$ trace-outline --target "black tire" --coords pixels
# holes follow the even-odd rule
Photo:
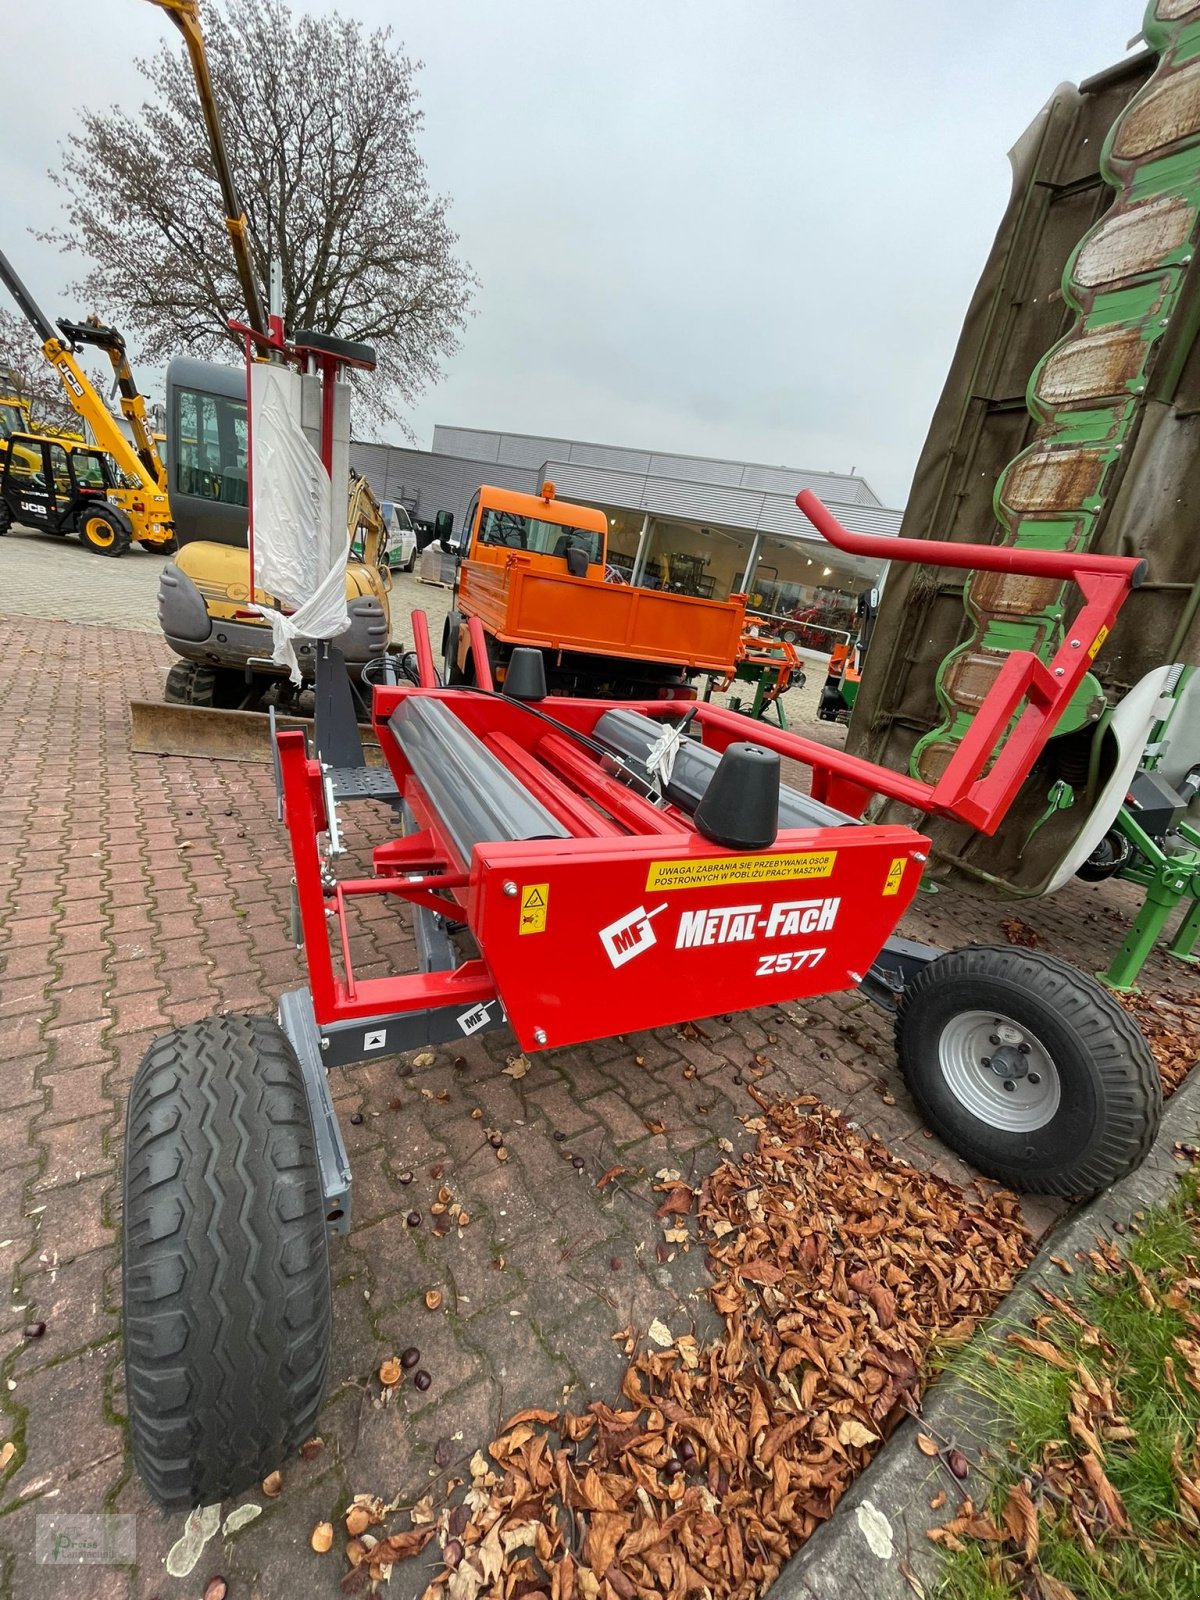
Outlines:
[[[452,611],[448,616],[444,625],[442,646],[443,650],[443,663],[442,682],[448,686],[463,686],[474,680],[461,670],[457,663],[458,645],[460,630],[465,628],[465,621],[457,611]]]
[[[164,700],[168,703],[220,709],[236,709],[241,706],[250,692],[242,675],[232,669],[222,669],[180,660],[169,669],[164,687]]]
[[[108,505],[97,505],[86,509],[79,514],[76,526],[80,542],[93,553],[110,557],[120,557],[128,552],[132,541],[131,529],[123,517]]]
[[[415,545],[413,551],[403,569],[407,573],[411,574],[415,569],[418,551]]]
[[[154,541],[146,539],[140,539],[136,541],[141,547],[151,553],[167,555],[175,553],[178,549],[178,541],[173,537],[165,541]]]
[[[269,1019],[230,1015],[187,1025],[155,1041],[143,1059],[131,1088],[127,1118],[124,1185],[124,1335],[127,1402],[134,1459],[150,1493],[163,1507],[191,1507],[227,1499],[255,1485],[315,1431],[328,1377],[332,1317],[326,1225],[312,1123],[298,1062],[282,1031]]]
[[[12,525],[12,516],[11,511],[6,503],[0,500],[0,537],[6,535],[9,531]]]
[[[982,1172],[1017,1190],[1056,1195],[1092,1195],[1128,1173],[1142,1161],[1153,1141],[1163,1108],[1161,1080],[1149,1047],[1128,1013],[1092,978],[1052,956],[1028,949],[971,947],[943,955],[926,966],[907,986],[896,1021],[897,1050],[908,1085],[929,1126],[954,1150]]]
[[[1076,871],[1075,876],[1085,882],[1101,882],[1117,874],[1128,864],[1134,854],[1132,844],[1118,829],[1112,829],[1107,833],[1084,863]]]

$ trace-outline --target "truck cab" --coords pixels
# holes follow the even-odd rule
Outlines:
[[[601,510],[557,501],[553,482],[543,483],[541,498],[489,486],[481,489],[472,500],[460,537],[460,548],[465,558],[495,567],[518,567],[603,582],[607,544],[607,519]]]
[[[471,682],[478,676],[471,655],[468,621],[477,616],[486,637],[491,675],[502,682],[512,650],[526,645],[542,650],[551,693],[634,698],[693,698],[692,678],[702,673],[733,674],[746,610],[744,594],[721,601],[669,594],[607,581],[607,517],[602,510],[557,500],[553,483],[546,482],[537,496],[484,484],[473,498],[459,536],[455,602],[442,634],[446,682]]]

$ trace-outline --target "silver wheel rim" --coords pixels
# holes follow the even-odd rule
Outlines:
[[[1013,1019],[994,1011],[972,1010],[959,1013],[945,1024],[938,1042],[938,1062],[945,1083],[961,1106],[989,1126],[1009,1132],[1028,1133],[1044,1127],[1056,1115],[1061,1099],[1061,1081],[1051,1055],[1035,1033]]]

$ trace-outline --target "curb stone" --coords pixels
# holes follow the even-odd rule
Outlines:
[[[941,1461],[920,1454],[914,1440],[921,1426],[961,1447],[973,1461],[983,1449],[999,1455],[1007,1432],[1004,1417],[959,1378],[953,1365],[925,1396],[923,1425],[906,1418],[840,1501],[835,1513],[786,1565],[770,1591],[773,1600],[913,1600],[914,1595],[934,1596],[945,1558],[925,1534],[954,1514],[953,1489],[972,1493],[972,1480],[959,1487]],[[1135,1212],[1167,1201],[1187,1168],[1171,1155],[1174,1143],[1200,1143],[1200,1072],[1193,1071],[1167,1103],[1156,1142],[1141,1167],[1079,1209],[1053,1232],[1018,1283],[975,1337],[1000,1343],[1009,1330],[1027,1328],[1032,1312],[1047,1308],[1034,1291],[1039,1283],[1060,1293],[1066,1280],[1049,1259],[1053,1254],[1071,1260],[1076,1251],[1092,1249],[1098,1236],[1122,1243],[1111,1224],[1128,1222]],[[948,1491],[948,1503],[932,1513],[928,1502],[941,1488]]]

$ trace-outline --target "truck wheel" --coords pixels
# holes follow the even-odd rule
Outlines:
[[[0,501],[0,536],[7,534],[12,526],[12,515],[8,505]]]
[[[164,541],[155,541],[147,539],[140,539],[136,541],[141,547],[151,553],[167,555],[175,553],[178,549],[178,540],[173,537]]]
[[[948,1145],[978,1169],[1017,1190],[1059,1195],[1092,1194],[1135,1169],[1152,1145],[1162,1110],[1161,1079],[1148,1045],[1128,1014],[1091,978],[1050,955],[1024,949],[969,947],[932,960],[906,987],[897,1018],[897,1049],[908,1086],[928,1123]]]
[[[130,549],[131,537],[129,529],[107,508],[98,507],[87,511],[79,518],[78,531],[81,543],[93,553],[115,557],[123,556]]]
[[[249,691],[241,674],[231,669],[214,668],[187,661],[176,662],[169,670],[164,687],[164,700],[168,703],[220,709],[237,709],[246,698]]]
[[[331,1303],[326,1225],[311,1117],[298,1062],[282,1031],[270,1019],[232,1015],[206,1018],[157,1039],[143,1059],[130,1090],[125,1145],[123,1272],[125,1368],[130,1431],[135,1462],[151,1494],[163,1507],[191,1507],[227,1499],[258,1483],[315,1431],[331,1358]]]

